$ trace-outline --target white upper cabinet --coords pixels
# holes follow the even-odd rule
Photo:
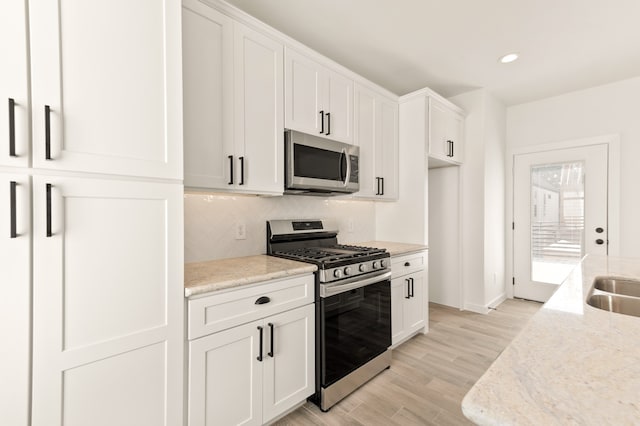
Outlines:
[[[183,38],[185,183],[187,187],[273,195],[282,194],[284,188],[283,57],[283,45],[271,38],[236,21],[198,1],[184,0],[183,5]]]
[[[29,104],[28,81],[28,61],[26,15],[26,0],[12,0],[10,1],[2,1],[0,5],[0,51],[3,57],[0,84],[0,165],[23,167],[29,167]]]
[[[392,200],[398,199],[398,105],[397,101],[387,98],[364,86],[356,84],[355,89],[355,136],[354,143],[360,147],[360,160],[359,169],[360,191],[354,195],[360,198]]]
[[[461,112],[439,101],[432,97],[428,97],[429,130],[428,135],[428,144],[429,166],[434,167],[459,164],[463,163],[464,143],[463,135],[464,131],[464,118]]]
[[[337,72],[327,68],[293,49],[287,48],[285,54],[285,128],[291,129],[348,143],[353,143],[353,81]]]
[[[29,0],[31,56],[33,167],[38,168],[176,179],[182,179],[182,107],[180,30],[181,26],[180,3],[173,0],[117,0],[105,2],[76,0]]]

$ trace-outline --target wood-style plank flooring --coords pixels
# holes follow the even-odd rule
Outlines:
[[[325,413],[321,412],[317,406],[308,402],[274,424],[281,426],[316,425],[350,425],[354,426],[391,425],[461,425],[472,424],[462,415],[461,402],[467,392],[523,327],[528,320],[542,305],[535,302],[508,299],[486,316],[430,303],[430,329],[427,335],[417,335],[394,350],[391,368],[380,374]]]

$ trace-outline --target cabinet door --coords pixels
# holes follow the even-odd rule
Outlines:
[[[108,180],[69,178],[54,176],[34,176],[33,181],[33,406],[33,425],[174,425],[182,422],[183,297],[182,221],[182,185]]]
[[[408,283],[404,277],[391,279],[391,298],[392,302],[391,311],[391,325],[392,343],[394,345],[404,338],[406,334],[404,320],[405,322],[405,304],[404,302],[409,295],[409,290]]]
[[[2,1],[0,5],[0,50],[3,58],[0,82],[0,165],[23,167],[29,167],[29,106],[28,79],[29,71],[28,66],[26,14],[26,0],[12,0],[10,1]]]
[[[30,25],[33,140],[33,165],[37,168],[182,179],[182,140],[181,15],[180,0],[97,1],[75,0],[29,0]],[[51,160],[47,159],[47,142],[49,138]]]
[[[314,325],[315,305],[311,304],[293,310],[269,317],[265,321],[266,328],[269,332],[265,347],[267,354],[264,365],[264,376],[263,419],[265,423],[303,401],[313,393],[315,389],[314,369],[315,361]]]
[[[452,147],[453,156],[450,158],[455,162],[462,163],[464,158],[464,117],[461,115],[456,113],[452,113],[450,117],[449,124],[449,139],[453,142]]]
[[[30,377],[31,277],[30,181],[29,176],[0,173],[0,261],[2,266],[0,270],[0,340],[2,344],[2,361],[0,367],[0,424],[5,425],[27,426],[29,418]]]
[[[236,22],[234,26],[235,30],[234,45],[234,82],[235,92],[234,113],[235,130],[234,135],[237,160],[236,174],[237,190],[262,193],[282,194],[284,189],[284,132],[283,109],[283,45],[260,33]]]
[[[363,86],[356,85],[355,90],[355,117],[354,121],[355,129],[355,144],[359,146],[360,150],[359,165],[359,179],[360,189],[355,195],[356,197],[373,198],[378,195],[379,191],[378,183],[379,179],[376,166],[377,162],[376,139],[376,97],[375,93]]]
[[[185,0],[183,8],[183,56],[184,134],[184,184],[189,187],[226,189],[230,187],[231,177],[231,164],[237,160],[227,156],[234,155],[233,122],[233,23],[230,18],[196,0]]]
[[[398,138],[398,106],[397,102],[379,97],[378,101],[377,130],[377,151],[379,154],[377,160],[377,165],[378,175],[383,178],[381,188],[381,198],[389,200],[396,200],[398,197],[398,167],[399,155],[398,151],[399,147]]]
[[[451,158],[449,157],[450,151],[448,135],[450,127],[450,111],[446,106],[432,98],[429,98],[429,131],[428,152],[431,157],[437,158],[449,161]]]
[[[402,277],[411,280],[409,284],[410,288],[410,298],[404,300],[405,304],[404,315],[404,323],[407,333],[411,333],[422,328],[425,324],[425,313],[426,305],[424,275],[423,271],[406,276],[407,277]]]
[[[296,130],[314,135],[322,136],[326,130],[324,121],[321,112],[328,112],[323,109],[324,94],[323,69],[315,62],[291,49],[285,50],[285,128]]]
[[[353,143],[353,96],[354,86],[353,81],[331,70],[326,70],[326,95],[328,97],[324,103],[325,113],[330,113],[330,116],[325,119],[325,135],[329,138],[341,141],[347,143]]]
[[[257,359],[261,353],[264,361],[266,356],[265,350],[260,348],[260,329],[264,323],[260,320],[236,327],[189,342],[189,407],[188,426],[246,425],[262,425],[262,382],[263,363]],[[263,338],[266,331],[262,328]]]

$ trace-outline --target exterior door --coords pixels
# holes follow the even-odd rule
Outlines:
[[[514,263],[514,296],[545,302],[586,254],[607,255],[608,235],[608,148],[606,144],[594,145],[518,155],[514,155],[514,231],[513,255]]]

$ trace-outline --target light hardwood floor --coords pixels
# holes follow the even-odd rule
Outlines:
[[[280,426],[317,425],[351,425],[355,426],[392,425],[459,425],[472,424],[462,415],[461,402],[467,392],[523,327],[531,316],[541,307],[540,303],[518,300],[506,300],[487,316],[430,303],[430,329],[427,335],[417,335],[394,350],[391,368],[380,374],[343,400],[326,413],[321,412],[318,407],[309,402],[274,424]]]

